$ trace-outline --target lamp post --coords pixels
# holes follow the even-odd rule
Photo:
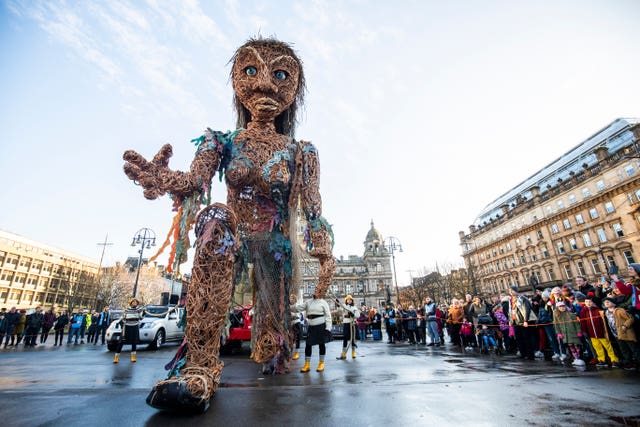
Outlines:
[[[136,276],[132,297],[135,298],[136,296],[138,283],[141,267],[143,256],[143,252],[145,248],[150,249],[151,247],[156,245],[156,239],[155,232],[148,228],[142,228],[134,235],[131,246],[141,245],[139,252],[138,266]]]
[[[402,248],[401,243],[396,237],[390,236],[385,240],[384,245],[385,249],[391,252],[393,267],[395,288],[396,290],[396,305],[399,305],[400,301],[399,298],[399,293],[397,281],[395,261],[395,251],[403,252]]]
[[[467,256],[468,268],[468,273],[473,287],[474,295],[478,295],[478,293],[476,281],[473,268],[470,249],[468,240],[465,238],[463,242],[465,249],[465,255]]]

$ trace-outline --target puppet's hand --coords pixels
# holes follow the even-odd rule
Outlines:
[[[127,177],[143,187],[143,193],[145,198],[153,200],[171,190],[164,187],[168,177],[172,172],[168,167],[168,163],[169,159],[172,155],[172,148],[170,144],[165,144],[156,155],[151,162],[148,161],[135,151],[129,150],[124,153],[123,158],[126,162],[124,166],[124,171]]]

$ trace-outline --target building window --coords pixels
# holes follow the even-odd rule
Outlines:
[[[612,202],[606,202],[604,206],[605,206],[605,210],[607,214],[609,214],[615,212],[615,208]]]
[[[564,204],[562,200],[557,200],[556,204],[557,204],[558,209],[562,209],[564,208]]]
[[[611,225],[617,237],[623,237],[624,235],[624,231],[623,233],[622,227],[620,223],[615,223]]]
[[[577,261],[576,263],[578,268],[579,275],[586,276],[586,272],[583,264],[581,261]]]
[[[532,253],[531,258],[532,262],[536,262],[537,260],[537,255],[533,254]]]
[[[553,214],[553,210],[551,206],[546,206],[546,211],[549,216]]]
[[[571,279],[572,278],[572,274],[570,266],[567,264],[568,265],[564,265],[564,269],[565,275],[567,279]]]
[[[511,251],[511,247],[510,243],[507,243],[506,246],[507,251]]]
[[[518,247],[520,246],[520,241],[521,240],[517,239],[515,241],[515,246]]]
[[[578,213],[580,214],[575,215],[576,223],[579,225],[584,223],[584,220],[582,214]]]
[[[531,239],[529,235],[528,234],[525,238],[528,245],[529,244],[531,243]]]
[[[520,264],[522,265],[526,264],[526,260],[523,254],[522,256],[521,254],[520,259]]]
[[[551,229],[554,234],[559,232],[559,229],[557,224],[555,223],[551,225]]]
[[[510,260],[511,267],[515,267],[515,258],[512,257]]]
[[[616,265],[613,257],[609,255],[606,256],[607,266],[610,267],[614,266]]]
[[[597,219],[599,216],[596,208],[593,208],[589,210],[589,214],[592,220],[593,219]]]
[[[504,254],[504,249],[501,245],[499,248],[499,250],[500,254]]]
[[[623,254],[626,260],[627,264],[631,264],[636,262],[635,261],[632,255],[631,251],[624,251]]]
[[[590,237],[588,233],[584,233],[582,236],[582,237],[584,244],[585,247],[589,247],[592,246],[592,241],[591,243]]]
[[[574,194],[570,194],[568,197],[570,202],[570,204],[575,204],[577,201],[576,196]]]
[[[555,244],[557,244],[557,249],[559,254],[561,254],[565,253],[565,250],[562,242],[560,241],[559,241]]]
[[[584,188],[582,189],[583,197],[586,198],[591,196],[591,194],[589,188]]]
[[[550,282],[555,280],[555,274],[553,268],[549,268],[547,271],[548,277]]]
[[[596,234],[597,232],[599,242],[603,243],[607,241],[606,236],[606,235],[603,228],[600,228],[596,230]]]
[[[631,164],[624,166],[624,171],[626,172],[628,176],[631,176],[635,174],[635,170],[633,165]]]
[[[543,238],[543,234],[541,230],[539,230],[538,229],[537,234],[538,239],[542,239]]]
[[[640,202],[640,189],[639,189],[635,191],[635,194],[636,200]],[[632,202],[633,203],[634,203],[633,199]]]
[[[594,258],[590,260],[591,262],[592,268],[595,275],[598,275],[602,273],[600,266],[597,259]]]
[[[570,229],[571,227],[571,225],[569,219],[565,219],[564,221],[563,219],[563,225],[565,230]]]
[[[599,191],[602,191],[606,189],[606,187],[604,181],[604,180],[600,179],[602,180],[598,180],[596,183],[597,186]]]
[[[548,250],[546,246],[543,246],[541,249],[542,254],[545,259],[549,257],[549,255]]]
[[[0,276],[0,281],[12,282],[14,276],[14,272],[12,271],[3,271],[1,275]]]
[[[570,238],[569,241],[570,246],[572,250],[576,250],[577,248],[577,246],[575,238]]]

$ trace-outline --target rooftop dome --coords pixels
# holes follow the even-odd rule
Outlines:
[[[375,241],[381,242],[383,241],[382,237],[380,233],[374,226],[373,219],[371,222],[371,228],[368,232],[366,238],[366,242],[370,242]]]

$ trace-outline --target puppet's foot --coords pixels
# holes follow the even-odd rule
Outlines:
[[[180,377],[175,377],[156,383],[146,400],[147,404],[157,409],[168,411],[190,413],[202,413],[208,410],[210,399],[217,388],[217,383],[215,379],[207,369],[193,367],[184,369]]]

